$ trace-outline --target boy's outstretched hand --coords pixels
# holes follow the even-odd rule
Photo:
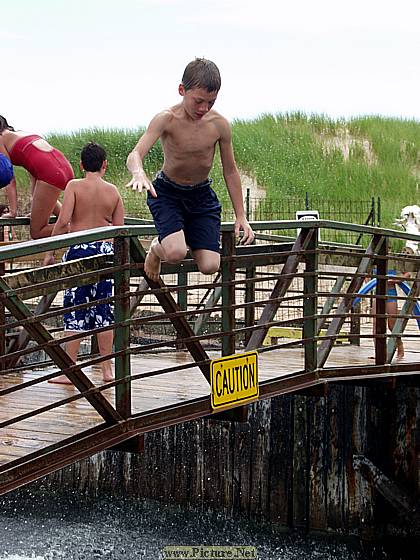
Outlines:
[[[255,235],[247,219],[244,217],[242,218],[237,218],[235,222],[235,236],[239,238],[240,231],[243,230],[243,235],[240,241],[240,245],[248,245],[252,243],[255,239]]]
[[[142,192],[144,188],[146,191],[150,191],[151,195],[155,198],[157,197],[157,194],[152,183],[145,173],[144,171],[133,172],[133,176],[130,182],[125,186],[129,187],[131,186],[133,190],[138,190],[136,191]]]

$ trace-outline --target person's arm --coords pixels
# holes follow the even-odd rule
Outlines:
[[[75,184],[71,180],[67,185],[65,190],[63,204],[60,213],[54,226],[51,235],[52,236],[68,233],[69,227],[73,214],[75,203]],[[50,251],[46,253],[43,264],[45,266],[55,263],[54,254],[55,251]]]
[[[132,152],[128,155],[126,164],[128,169],[132,174],[132,178],[126,186],[131,186],[133,190],[137,190],[141,192],[144,188],[152,194],[153,198],[157,196],[152,183],[146,174],[143,168],[143,161],[148,152],[164,132],[170,115],[169,111],[165,111],[155,116],[150,123],[146,131],[141,137]]]
[[[14,176],[12,180],[5,188],[6,195],[8,202],[9,212],[5,213],[2,217],[8,217],[13,218],[17,216],[17,193],[16,180]]]
[[[230,195],[236,218],[235,223],[235,234],[238,238],[240,230],[243,230],[243,235],[241,243],[247,245],[252,243],[255,237],[254,233],[245,215],[241,182],[240,176],[237,167],[234,157],[231,136],[231,131],[229,123],[224,118],[221,124],[219,144],[224,179]]]
[[[120,226],[124,225],[124,208],[122,200],[120,195],[118,195],[118,201],[113,213],[112,218],[112,225],[115,226]]]

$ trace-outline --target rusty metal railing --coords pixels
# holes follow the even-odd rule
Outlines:
[[[0,307],[5,310],[0,327],[0,398],[31,390],[59,375],[66,375],[79,392],[38,405],[36,399],[27,409],[3,411],[0,417],[0,429],[5,430],[71,403],[86,399],[99,418],[95,425],[80,431],[65,442],[68,454],[64,454],[62,441],[53,444],[24,458],[18,458],[0,467],[0,482],[4,472],[4,488],[17,482],[16,468],[25,475],[18,480],[28,480],[49,469],[46,451],[56,456],[54,468],[145,431],[211,413],[208,388],[202,395],[147,412],[136,408],[132,387],[138,382],[181,371],[189,372],[191,381],[201,374],[208,383],[210,359],[256,348],[270,363],[271,375],[261,381],[260,394],[262,398],[337,382],[416,376],[420,370],[420,359],[413,353],[408,361],[393,361],[397,342],[401,338],[409,345],[419,337],[417,303],[420,290],[420,257],[390,250],[392,243],[399,247],[408,239],[420,241],[420,237],[396,231],[328,221],[294,222],[254,222],[258,242],[252,246],[237,245],[231,224],[222,224],[222,256],[220,273],[203,279],[190,257],[178,265],[163,264],[159,283],[150,280],[144,275],[145,241],[156,232],[152,225],[138,225],[134,219],[122,227],[103,228],[0,247],[0,265],[4,264],[5,274],[0,279]],[[62,320],[64,311],[61,294],[65,288],[90,284],[106,278],[114,279],[114,295],[94,303],[113,303],[115,323],[83,333],[63,333]],[[114,239],[114,256],[104,255],[33,269],[7,273],[7,263],[53,250],[104,239]],[[66,343],[107,331],[115,333],[113,351],[103,357],[90,351],[75,364],[65,351]],[[320,241],[319,231],[325,229],[348,231],[371,239],[367,249]],[[390,268],[401,270],[394,279],[409,284],[408,294],[398,292],[396,299],[403,305],[391,315],[387,307]],[[109,359],[115,360],[115,380],[95,385],[84,370]],[[159,365],[139,373],[132,366],[137,357],[159,353],[163,357]],[[372,299],[376,301],[375,329],[360,328],[361,318],[371,321],[372,314],[367,302]],[[49,368],[28,379],[21,376],[31,368],[31,362]],[[181,364],[163,358],[168,350],[173,353],[183,350],[185,359]],[[373,278],[377,281],[376,293],[361,293],[366,281]],[[290,230],[290,239],[276,238],[277,230]],[[371,344],[374,361],[362,357],[368,353],[366,343]],[[268,239],[258,239],[258,231],[271,232]],[[389,318],[396,320],[392,332],[386,331]],[[66,310],[87,309],[91,304],[85,303]],[[361,349],[356,363],[351,352],[356,347]],[[333,358],[340,341],[340,359]],[[408,270],[411,274],[409,281],[402,273]]]

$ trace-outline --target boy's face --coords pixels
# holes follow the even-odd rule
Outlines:
[[[209,92],[205,89],[201,88],[193,88],[186,90],[182,83],[179,87],[179,92],[183,99],[182,103],[187,114],[194,120],[200,120],[211,110],[217,98],[218,93],[217,91]]]

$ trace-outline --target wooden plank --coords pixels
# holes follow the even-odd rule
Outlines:
[[[326,471],[327,465],[327,439],[326,435],[327,431],[326,398],[307,397],[308,429],[309,439],[308,443],[309,467],[310,471],[308,493],[308,526],[313,530],[328,531],[327,514],[327,505],[326,501],[327,489]]]
[[[293,526],[297,528],[307,529],[309,516],[307,497],[309,487],[308,456],[308,422],[307,397],[295,396],[293,406],[293,432],[294,436],[293,447],[293,455],[292,459],[293,465],[293,471],[292,486],[293,490],[292,513]]]
[[[289,395],[271,398],[270,448],[270,507],[269,512],[271,520],[280,525],[287,526],[291,525],[293,489],[292,483],[293,477],[293,445],[292,414],[294,397]]]
[[[340,530],[345,525],[343,514],[344,492],[344,470],[343,457],[341,452],[342,442],[344,437],[342,419],[342,387],[333,386],[329,391],[328,395],[326,420],[329,437],[328,442],[328,451],[326,473],[327,492],[326,493],[326,508],[327,526],[331,529]]]
[[[44,267],[31,269],[15,273],[7,274],[5,280],[10,290],[25,289],[25,299],[37,297],[51,293],[57,292],[57,288],[63,289],[77,285],[91,284],[98,281],[109,274],[104,268],[112,266],[109,255],[99,255],[57,264]],[[79,274],[86,277],[78,278]]]
[[[255,516],[262,516],[268,508],[270,491],[269,480],[269,462],[270,440],[270,434],[267,428],[270,422],[271,416],[271,399],[256,402],[253,404],[254,414],[254,420],[251,425],[251,438],[252,442],[250,458],[251,473],[250,490],[250,501],[249,512]]]

